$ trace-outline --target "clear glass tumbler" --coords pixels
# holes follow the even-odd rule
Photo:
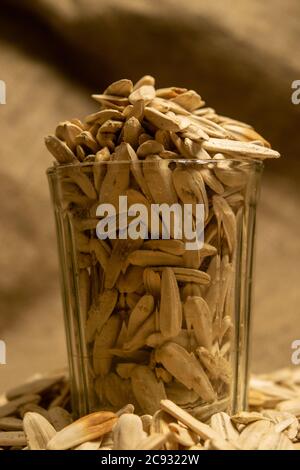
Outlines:
[[[211,160],[166,160],[155,158],[134,162],[116,161],[54,166],[47,171],[56,223],[62,291],[74,414],[78,416],[99,409],[116,410],[132,402],[138,414],[153,414],[159,407],[160,399],[168,398],[200,419],[206,419],[217,411],[235,412],[245,407],[247,394],[253,251],[256,207],[262,170],[262,162],[246,160],[226,160],[218,156]],[[203,243],[193,245],[187,228],[200,234]]]

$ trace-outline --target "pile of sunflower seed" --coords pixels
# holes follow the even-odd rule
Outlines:
[[[132,402],[140,414],[152,414],[160,408],[161,400],[169,399],[188,410],[214,403],[217,412],[219,403],[228,401],[232,379],[231,357],[233,330],[232,322],[237,225],[243,223],[248,178],[247,166],[232,165],[231,158],[245,163],[249,159],[278,158],[279,154],[249,125],[216,114],[195,91],[176,87],[155,89],[153,76],[144,76],[135,85],[127,78],[111,84],[102,94],[92,96],[100,105],[100,110],[84,118],[59,123],[53,136],[46,137],[46,146],[61,166],[61,194],[67,222],[72,224],[75,239],[78,281],[74,298],[80,298],[81,317],[84,323],[84,352],[90,359],[88,378],[93,409],[116,410]],[[200,250],[186,251],[184,240],[173,239],[99,240],[95,231],[97,224],[96,209],[99,203],[112,203],[116,208],[119,195],[127,196],[128,204],[141,203],[148,208],[150,204],[205,204],[205,244]]]
[[[300,368],[279,370],[273,373],[252,377],[250,384],[249,401],[250,411],[244,411],[231,416],[223,412],[217,412],[209,419],[205,418],[205,409],[202,419],[197,419],[171,401],[166,399],[161,401],[159,410],[152,415],[147,414],[139,416],[134,413],[134,405],[128,404],[115,413],[110,411],[99,411],[73,421],[69,409],[69,385],[66,375],[62,373],[35,377],[28,382],[7,392],[5,396],[0,397],[0,449],[5,450],[23,449],[36,450],[63,450],[67,449],[80,450],[213,450],[300,450]]]

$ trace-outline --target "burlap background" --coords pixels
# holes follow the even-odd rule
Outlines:
[[[221,112],[253,123],[283,154],[283,160],[269,163],[264,176],[258,222],[258,227],[253,342],[253,366],[257,371],[290,364],[290,342],[300,336],[299,305],[300,254],[299,219],[299,125],[300,107],[291,104],[291,82],[300,78],[299,46],[300,34],[300,3],[296,0],[247,0],[231,1],[191,0],[183,2],[175,0],[34,0],[9,0],[1,2],[0,27],[0,79],[7,83],[7,105],[0,105],[0,187],[1,259],[0,282],[0,339],[6,340],[8,351],[8,364],[0,367],[1,389],[37,370],[61,366],[65,361],[64,332],[57,274],[58,270],[53,221],[44,169],[52,162],[43,147],[43,136],[51,131],[59,120],[91,112],[97,108],[89,98],[91,91],[99,91],[115,78],[128,77],[134,80],[146,73],[155,74],[161,87],[173,84],[196,88],[209,104]]]

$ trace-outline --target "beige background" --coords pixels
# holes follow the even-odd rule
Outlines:
[[[58,120],[90,113],[96,108],[88,95],[93,91],[99,91],[111,81],[125,76],[134,79],[147,72],[157,76],[159,86],[184,85],[197,89],[208,103],[223,113],[252,122],[283,154],[283,160],[268,163],[264,176],[258,220],[253,342],[253,369],[259,371],[290,365],[291,341],[300,337],[299,304],[300,257],[299,178],[299,122],[300,108],[291,104],[291,81],[300,78],[300,65],[297,47],[300,39],[299,2],[295,0],[262,2],[258,0],[186,1],[183,11],[179,0],[146,1],[44,0],[3,2],[0,21],[0,78],[7,83],[7,104],[0,107],[0,228],[0,309],[0,339],[6,340],[8,365],[0,367],[0,390],[5,389],[35,372],[60,367],[66,360],[63,323],[58,281],[58,271],[53,221],[44,169],[52,163],[44,149],[43,136],[51,132]]]

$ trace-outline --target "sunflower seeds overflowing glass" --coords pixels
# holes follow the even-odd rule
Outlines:
[[[76,341],[81,342],[82,356],[88,360],[88,384],[92,408],[114,411],[129,403],[134,403],[139,413],[152,415],[160,408],[161,400],[169,400],[196,413],[205,406],[214,405],[214,409],[227,409],[233,379],[232,356],[234,329],[233,318],[236,277],[237,246],[247,189],[249,159],[260,160],[280,157],[251,126],[219,115],[205,104],[196,91],[175,87],[155,89],[154,77],[144,76],[135,85],[129,80],[123,79],[110,85],[104,92],[93,97],[100,105],[100,110],[88,116],[84,120],[74,119],[59,124],[54,135],[45,138],[46,145],[61,167],[61,192],[64,209],[69,220],[76,252],[76,287],[79,297],[81,326]],[[204,245],[199,249],[187,251],[185,241],[172,237],[168,241],[161,236],[162,227],[158,227],[159,239],[124,239],[120,236],[114,240],[99,240],[96,233],[98,204],[116,204],[120,195],[126,196],[131,205],[143,203],[146,208],[153,204],[190,204],[193,208],[200,203],[204,205],[205,223]],[[194,438],[179,425],[171,431],[190,442]],[[109,423],[114,424],[110,414]],[[121,428],[118,435],[124,436]]]

